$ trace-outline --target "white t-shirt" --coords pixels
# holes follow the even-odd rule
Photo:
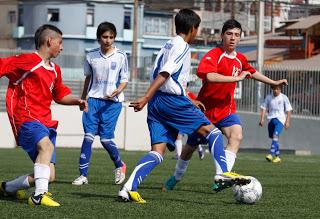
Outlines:
[[[167,80],[159,89],[161,91],[167,93],[178,95],[185,95],[185,89],[189,80],[190,69],[191,61],[191,56],[189,46],[184,40],[181,36],[176,36],[168,41],[162,48],[158,54],[155,61],[152,72],[150,74],[150,81],[152,82],[157,76],[161,72],[167,72],[171,75]]]
[[[283,124],[285,123],[286,119],[286,112],[291,111],[292,111],[292,107],[288,98],[285,94],[281,93],[277,96],[274,96],[272,93],[267,95],[262,105],[261,104],[261,108],[266,110],[268,114],[267,117],[268,120],[270,120],[274,118],[276,118]]]
[[[126,54],[116,48],[114,50],[111,54],[105,55],[102,53],[100,48],[87,52],[86,59],[84,65],[84,75],[87,76],[92,75],[91,80],[88,89],[88,96],[95,98],[103,98],[108,95],[111,95],[114,90],[118,87],[120,83],[128,82],[128,63]],[[123,92],[122,92],[112,99],[117,102],[124,102],[124,96]]]

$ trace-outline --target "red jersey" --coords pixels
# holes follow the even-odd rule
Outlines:
[[[192,93],[194,92],[188,91],[186,93],[189,98],[194,100],[198,99],[197,98],[196,94]]]
[[[216,123],[223,119],[231,114],[236,112],[236,107],[234,97],[234,93],[236,86],[236,82],[221,83],[213,82],[207,82],[206,78],[206,74],[211,73],[217,73],[226,76],[232,76],[236,77],[243,71],[248,71],[253,74],[257,71],[249,64],[246,58],[242,53],[237,53],[233,56],[226,54],[223,49],[218,47],[211,50],[203,57],[199,65],[197,73],[198,77],[202,79],[203,83],[202,88],[201,88],[197,99],[205,105],[206,109],[205,113],[207,117],[212,123]]]
[[[51,67],[45,66],[41,57],[36,53],[29,54],[23,54],[5,58],[0,58],[0,77],[5,76],[9,79],[9,82],[6,99],[6,104],[8,116],[16,139],[20,128],[23,123],[31,121],[38,121],[49,128],[57,128],[58,121],[52,120],[51,110],[50,108],[52,100],[57,101],[61,100],[62,98],[71,93],[71,90],[62,83],[61,70],[59,66],[51,62]]]

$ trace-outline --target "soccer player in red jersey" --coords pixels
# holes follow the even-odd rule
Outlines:
[[[28,154],[34,164],[34,173],[21,176],[13,180],[1,183],[0,188],[0,194],[7,196],[15,196],[22,199],[23,194],[21,190],[35,186],[35,191],[28,201],[29,205],[60,206],[60,204],[53,199],[52,194],[48,192],[48,186],[49,182],[53,182],[55,178],[55,155],[56,129],[58,125],[58,121],[53,120],[50,107],[52,101],[65,105],[78,105],[81,110],[87,111],[87,101],[70,96],[71,90],[62,83],[61,70],[59,66],[50,61],[51,59],[57,57],[63,49],[62,42],[62,32],[56,27],[52,25],[43,25],[36,30],[35,37],[35,44],[37,51],[29,54],[23,54],[5,58],[0,58],[0,77],[4,76],[8,78],[9,82],[6,99],[7,112],[17,144],[23,148]]]
[[[197,74],[203,83],[202,87],[198,95],[197,100],[203,103],[205,107],[205,115],[212,123],[224,133],[228,141],[225,152],[228,171],[231,171],[234,165],[236,157],[242,137],[242,128],[239,116],[236,113],[236,107],[234,97],[234,93],[237,82],[249,78],[271,85],[276,85],[287,84],[287,80],[283,79],[275,81],[265,76],[249,65],[247,59],[243,54],[236,52],[236,48],[240,40],[242,29],[241,24],[233,18],[224,23],[221,34],[222,41],[222,45],[209,51],[204,56],[199,64]],[[182,161],[189,161],[197,145],[206,143],[206,140],[200,137],[195,134],[188,137],[187,143],[184,147],[181,156]],[[176,168],[174,175],[166,182],[165,186],[167,190],[172,190],[175,184],[180,181],[187,168],[179,169],[178,162]],[[213,188],[216,192],[223,189],[214,183]],[[221,171],[219,168],[216,168],[217,177]],[[215,176],[215,181],[219,180]]]

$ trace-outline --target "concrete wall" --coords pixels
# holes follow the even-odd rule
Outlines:
[[[146,107],[140,112],[135,112],[128,107],[128,103],[124,103],[117,125],[115,135],[115,141],[119,148],[127,150],[150,150],[150,140],[149,133],[146,121],[147,116]],[[300,152],[309,152],[313,154],[320,154],[319,135],[320,120],[308,120],[300,118],[292,118],[291,126],[288,130],[284,130],[280,138],[280,149],[288,149]],[[53,118],[59,120],[57,143],[57,147],[81,147],[83,136],[82,122],[81,120],[82,114],[77,107],[71,106],[63,106],[54,104],[52,107],[53,114]],[[258,126],[259,118],[259,114],[255,113],[248,113],[240,112],[239,114],[242,121],[244,138],[240,148],[248,148],[269,149],[271,141],[268,137],[266,126],[262,128]],[[15,147],[15,142],[6,113],[0,113],[1,128],[0,133],[0,147],[10,148]],[[95,138],[94,147],[101,147],[98,136]]]

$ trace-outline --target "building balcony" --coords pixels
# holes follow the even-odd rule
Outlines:
[[[12,31],[12,37],[15,38],[22,38],[24,35],[24,26],[16,26],[18,27],[14,27]]]

